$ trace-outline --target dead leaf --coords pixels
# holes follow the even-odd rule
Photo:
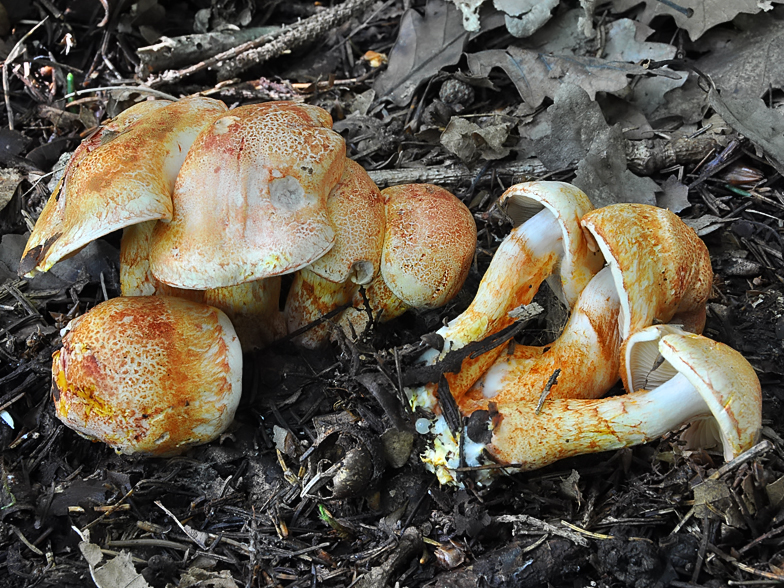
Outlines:
[[[770,88],[779,89],[784,88],[784,68],[780,67],[784,60],[784,23],[766,15],[760,14],[736,19],[735,24],[739,29],[719,28],[708,32],[700,41],[698,48],[708,53],[696,62],[695,66],[711,77],[724,96],[761,98]]]
[[[551,11],[559,4],[559,0],[493,0],[496,8],[505,12],[505,25],[510,34],[518,38],[526,38],[533,34],[549,21],[551,17]]]
[[[629,86],[629,75],[649,75],[651,71],[637,65],[585,56],[563,56],[547,55],[537,51],[511,46],[504,50],[489,50],[467,55],[469,68],[473,76],[487,77],[494,66],[504,70],[514,84],[523,100],[531,107],[539,107],[546,97],[553,97],[562,84],[572,84],[582,87],[592,100],[597,92],[619,92]]]
[[[389,99],[399,106],[403,106],[409,103],[419,85],[436,74],[443,68],[458,63],[466,44],[472,36],[502,25],[501,13],[497,13],[497,17],[484,19],[481,29],[473,34],[466,31],[463,27],[461,14],[455,6],[442,0],[427,0],[424,17],[412,8],[405,12],[401,20],[398,38],[389,55],[389,66],[378,78],[373,86],[380,99]]]
[[[645,11],[639,16],[638,20],[647,25],[657,16],[671,16],[679,27],[686,30],[692,40],[698,39],[709,29],[721,23],[732,21],[739,13],[748,13],[755,14],[764,9],[765,4],[755,0],[735,0],[731,2],[724,0],[678,0],[677,5],[684,10],[679,10],[658,0],[644,0],[646,4]],[[640,3],[640,0],[613,0],[613,10],[620,13],[629,10]],[[782,0],[773,0],[769,3],[782,3]]]
[[[603,57],[609,60],[636,63],[646,59],[657,60],[665,60],[672,59],[675,55],[677,50],[674,46],[664,43],[644,41],[655,31],[649,27],[641,23],[628,19],[620,19],[606,26],[606,42]]]
[[[182,575],[177,585],[177,588],[238,588],[238,585],[228,570],[214,571],[210,571],[195,567],[191,567]],[[174,588],[170,583],[167,587],[171,586]]]
[[[449,123],[440,138],[441,144],[464,161],[469,162],[478,157],[488,160],[494,160],[504,158],[510,153],[511,148],[503,146],[513,125],[511,122],[495,122],[484,127],[460,117],[452,117]]]
[[[709,101],[712,108],[737,132],[745,136],[763,151],[778,172],[784,174],[784,116],[775,110],[767,108],[762,99],[753,99],[749,98],[741,99],[725,97],[712,89],[709,94]]]
[[[688,199],[688,187],[678,180],[677,176],[671,175],[661,186],[663,192],[658,196],[657,201],[658,206],[668,209],[675,213],[679,213],[691,205]]]
[[[554,103],[527,132],[533,141],[533,151],[548,169],[553,170],[563,169],[582,159],[587,155],[594,137],[602,131],[608,128],[599,105],[590,99],[584,90],[574,85],[564,84],[554,96]],[[526,130],[522,128],[521,135]]]
[[[650,178],[637,176],[628,170],[626,161],[625,140],[620,126],[616,125],[598,134],[594,139],[588,154],[579,164],[573,184],[588,194],[593,204],[597,208],[620,202],[631,202],[656,205],[655,193],[659,186]]]
[[[131,559],[131,553],[123,551],[104,565],[98,567],[104,557],[100,547],[88,541],[80,541],[79,547],[88,564],[92,578],[98,588],[151,588],[142,575],[137,573]]]

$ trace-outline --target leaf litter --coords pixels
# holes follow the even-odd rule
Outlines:
[[[118,236],[100,241],[30,281],[15,276],[25,235],[48,195],[47,176],[60,154],[73,149],[94,123],[149,95],[138,75],[138,49],[198,34],[225,44],[228,31],[290,25],[323,9],[301,2],[274,3],[262,11],[249,2],[182,3],[180,15],[154,1],[107,12],[100,3],[56,1],[26,5],[0,3],[0,51],[22,48],[4,66],[13,128],[0,132],[0,161],[6,169],[0,259],[0,475],[0,586],[235,586],[279,585],[372,586],[708,585],[784,580],[780,535],[784,472],[784,432],[777,418],[784,400],[784,249],[781,244],[784,213],[780,32],[784,13],[778,2],[685,0],[670,3],[617,0],[592,12],[591,3],[484,2],[476,31],[465,31],[462,12],[451,2],[378,2],[302,50],[221,82],[208,65],[190,78],[159,87],[174,96],[200,92],[234,104],[283,96],[330,109],[350,154],[376,177],[421,178],[451,188],[470,206],[480,231],[476,261],[464,291],[445,309],[409,314],[356,342],[309,355],[283,345],[245,358],[250,373],[244,409],[225,439],[171,460],[129,460],[79,438],[55,421],[48,398],[51,356],[67,321],[118,292]],[[404,409],[390,384],[421,351],[421,340],[465,307],[509,224],[494,204],[506,185],[533,176],[575,182],[600,205],[628,201],[656,203],[677,213],[707,240],[716,275],[705,332],[741,351],[758,371],[764,389],[764,440],[742,459],[725,465],[714,452],[685,452],[672,436],[646,446],[569,460],[538,472],[499,478],[491,488],[439,489],[419,464]],[[347,498],[332,498],[322,472],[344,463],[334,449],[344,446],[355,455],[368,455],[377,484]],[[543,292],[540,303],[548,311],[519,336],[536,345],[554,340],[564,309]],[[80,87],[123,86],[79,96],[75,107],[64,100],[67,73],[74,73]],[[389,458],[370,438],[408,440]],[[389,56],[385,70],[361,58],[367,50]],[[160,70],[191,65],[178,56]],[[47,14],[50,18],[30,38],[22,39]]]

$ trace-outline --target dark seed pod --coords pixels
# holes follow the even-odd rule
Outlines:
[[[458,105],[464,108],[469,107],[474,100],[474,90],[470,85],[460,80],[454,78],[450,78],[445,81],[440,88],[439,95],[440,100],[447,104]]]
[[[721,177],[731,185],[743,188],[752,188],[764,179],[764,175],[760,170],[741,164],[735,164],[724,171]]]

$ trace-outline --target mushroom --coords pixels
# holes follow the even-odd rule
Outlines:
[[[556,369],[560,371],[557,382],[548,389],[548,398],[596,398],[605,394],[618,380],[623,344],[630,336],[657,321],[679,320],[685,322],[689,329],[703,330],[706,303],[712,284],[712,271],[707,248],[695,232],[674,214],[664,209],[642,204],[616,204],[587,213],[581,222],[588,232],[591,245],[602,250],[608,265],[593,278],[581,294],[562,335],[551,345],[544,347],[515,346],[514,351],[500,356],[473,388],[456,400],[464,415],[486,407],[490,401],[497,403],[538,400]]]
[[[123,232],[120,254],[120,276],[121,292],[123,296],[146,296],[155,295],[174,296],[208,304],[225,312],[234,325],[244,352],[248,352],[258,347],[263,347],[285,335],[286,329],[283,316],[279,309],[281,280],[279,276],[247,282],[232,286],[202,290],[190,290],[167,285],[157,280],[150,271],[148,261],[152,235],[156,222],[150,221],[126,227]]]
[[[563,458],[584,453],[603,451],[645,443],[690,422],[709,421],[718,430],[718,437],[712,440],[722,442],[724,459],[729,460],[749,449],[757,442],[761,429],[761,394],[759,381],[752,367],[739,353],[728,346],[699,335],[671,333],[663,336],[658,343],[658,352],[677,374],[653,390],[641,390],[620,396],[597,400],[563,399],[545,403],[538,415],[532,403],[506,403],[496,405],[497,414],[491,416],[492,439],[486,448],[495,459],[525,469],[538,468]],[[692,434],[690,438],[694,441],[699,438]]]
[[[370,314],[384,321],[397,317],[410,308],[428,309],[442,306],[460,290],[467,276],[476,246],[476,226],[469,210],[463,203],[448,191],[432,184],[408,184],[385,188],[381,193],[384,199],[386,224],[380,273],[366,288],[364,297],[360,292],[354,296],[353,308],[347,309],[340,318],[340,322],[346,332],[362,333],[368,325]],[[370,313],[365,307],[365,297],[370,305]]]
[[[152,273],[160,281],[179,288],[200,289],[223,287],[295,271],[310,264],[334,246],[335,232],[327,212],[327,197],[342,177],[345,163],[345,144],[341,136],[331,129],[332,119],[325,110],[309,105],[272,102],[239,107],[214,120],[197,138],[184,161],[173,191],[174,212],[171,221],[158,223],[153,233],[149,262]]]
[[[79,146],[68,165],[60,182],[44,208],[29,239],[22,258],[20,273],[31,276],[38,271],[46,271],[58,261],[74,253],[91,241],[125,226],[154,219],[169,220],[172,216],[171,191],[183,160],[200,130],[227,109],[221,101],[200,97],[191,97],[176,102],[160,101],[139,103],[103,125]]]
[[[234,328],[224,313],[207,305],[173,297],[154,296],[150,297],[120,297],[105,302],[70,322],[64,330],[63,345],[53,356],[53,397],[58,418],[84,437],[105,442],[120,453],[162,456],[178,454],[191,446],[209,442],[222,433],[232,421],[241,396],[242,354]]]
[[[439,331],[445,342],[441,356],[499,331],[513,323],[508,313],[519,306],[530,303],[542,282],[549,277],[554,290],[572,308],[582,290],[605,262],[600,253],[590,250],[580,225],[580,219],[593,208],[587,196],[574,186],[565,183],[544,181],[518,184],[508,188],[498,203],[506,208],[516,226],[498,248],[480,284],[476,295],[468,309]],[[475,358],[464,358],[459,372],[444,374],[452,392],[457,400],[473,385],[504,350],[500,346]],[[422,360],[433,364],[437,356],[430,352]]]
[[[362,167],[352,160],[346,160],[343,176],[338,184],[332,191],[327,202],[328,215],[336,230],[335,245],[328,253],[296,273],[286,301],[285,314],[289,332],[293,332],[309,324],[350,301],[361,285],[369,284],[379,271],[384,237],[385,220],[383,199],[380,191]],[[313,348],[328,340],[329,331],[326,325],[319,325],[300,336],[297,342],[306,347]]]

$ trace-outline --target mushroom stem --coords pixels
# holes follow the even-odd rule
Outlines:
[[[586,453],[603,451],[645,443],[687,423],[692,423],[683,436],[688,448],[709,447],[721,442],[725,460],[732,459],[755,444],[761,431],[761,393],[759,381],[752,366],[734,349],[701,336],[652,327],[659,338],[658,350],[668,370],[675,375],[653,390],[644,390],[604,399],[569,399],[547,400],[538,412],[535,402],[500,402],[491,406],[489,411],[477,411],[470,418],[467,430],[480,430],[485,419],[492,436],[486,448],[497,460],[525,469],[534,469],[564,458]],[[656,360],[649,371],[656,369]]]
[[[580,218],[593,208],[585,193],[573,186],[560,182],[530,182],[512,186],[501,198],[514,222],[522,222],[504,240],[496,252],[480,284],[476,297],[467,310],[438,332],[445,340],[442,356],[471,342],[480,340],[512,324],[509,312],[518,306],[530,303],[544,280],[549,278],[556,293],[571,307],[590,280],[601,268],[603,261],[601,254],[591,250],[580,225]],[[503,352],[503,347],[498,347],[474,359],[468,358],[464,360],[458,373],[445,374],[452,394],[458,400]],[[424,360],[431,363],[436,360],[432,356]]]
[[[462,414],[470,414],[476,410],[486,409],[489,402],[538,402],[554,372],[560,370],[557,381],[548,391],[547,398],[595,398],[604,394],[618,380],[620,341],[618,329],[619,298],[610,268],[605,266],[591,281],[582,293],[561,336],[552,344],[541,347],[516,345],[511,353],[502,354],[480,379],[458,402]]]
[[[605,451],[646,443],[698,417],[708,417],[712,413],[705,401],[684,375],[679,374],[654,391],[642,390],[634,393],[599,400],[583,399],[570,399],[548,400],[536,415],[536,402],[506,403],[496,405],[500,422],[493,431],[492,440],[487,449],[498,461],[514,464],[524,470],[536,469],[565,458],[583,454]]]

